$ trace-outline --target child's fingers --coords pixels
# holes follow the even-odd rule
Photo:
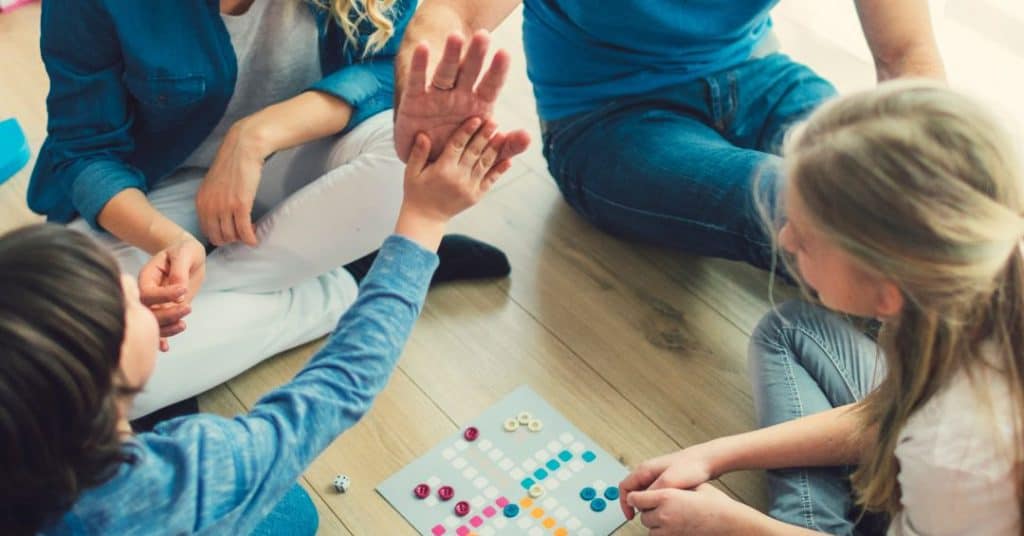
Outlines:
[[[493,166],[481,182],[481,191],[484,193],[488,192],[500,178],[505,173],[511,168],[512,164],[511,160],[505,160]]]
[[[470,141],[462,155],[460,165],[467,166],[471,166],[475,164],[487,147],[497,129],[497,123],[491,120],[486,120]]]
[[[185,331],[186,325],[184,321],[180,321],[170,326],[160,327],[160,336],[165,338],[172,337],[181,333]]]
[[[407,175],[411,174],[415,176],[419,175],[427,165],[430,152],[431,144],[429,137],[422,133],[418,133],[415,137],[413,146],[407,162]]]
[[[479,156],[474,165],[472,171],[472,177],[476,180],[482,180],[492,168],[496,162],[501,148],[504,144],[505,138],[503,134],[495,134],[488,145]]]
[[[166,337],[161,337],[159,340],[159,350],[162,352],[166,352],[170,350],[169,344]]]
[[[453,163],[458,163],[464,150],[482,123],[481,118],[473,117],[466,120],[451,136],[441,157],[443,159],[447,159]]]
[[[151,309],[161,329],[178,323],[184,317],[191,313],[191,307],[186,304],[169,304],[171,305],[152,307]]]

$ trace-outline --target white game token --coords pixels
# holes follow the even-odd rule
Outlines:
[[[509,432],[513,432],[519,428],[520,424],[518,420],[514,418],[510,418],[505,421],[503,427],[505,431]]]
[[[533,419],[527,422],[527,428],[532,432],[538,432],[542,430],[544,426],[543,422],[538,419]]]
[[[534,484],[534,485],[530,487],[528,491],[528,495],[533,498],[540,498],[544,493],[544,487],[538,484]]]
[[[517,420],[520,424],[525,425],[529,423],[533,418],[532,414],[528,412],[522,412],[517,415]]]

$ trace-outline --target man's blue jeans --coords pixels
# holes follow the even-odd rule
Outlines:
[[[880,351],[874,342],[841,316],[803,301],[792,301],[767,314],[752,334],[749,354],[754,396],[760,427],[767,427],[862,400],[880,382],[884,367]],[[853,502],[849,481],[850,467],[819,467],[776,470],[767,473],[770,497],[770,515],[782,521],[832,535],[855,534]],[[865,529],[867,523],[878,523],[878,519],[868,517],[858,529]]]
[[[754,202],[755,179],[766,188],[758,192],[771,203],[780,173],[778,152],[786,130],[835,93],[833,86],[808,68],[781,54],[772,54],[687,84],[611,102],[594,111],[544,123],[544,152],[550,170],[568,204],[598,227],[622,237],[679,249],[694,254],[745,261],[762,268],[770,267],[772,255],[767,231]]]

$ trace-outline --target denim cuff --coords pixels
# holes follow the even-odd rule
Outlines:
[[[112,197],[127,189],[134,188],[143,192],[147,192],[147,186],[144,178],[140,172],[129,167],[122,162],[107,160],[96,160],[85,163],[76,175],[71,184],[71,200],[76,210],[91,227],[97,230],[102,230],[97,220],[99,214]]]
[[[343,68],[315,83],[310,89],[327,93],[341,99],[353,107],[351,118],[342,133],[349,131],[368,118],[393,106],[393,63],[389,60],[372,60],[366,63],[351,65]]]

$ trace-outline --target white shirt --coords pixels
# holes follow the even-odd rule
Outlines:
[[[978,393],[965,372],[955,376],[951,384],[938,393],[910,418],[900,434],[895,454],[900,464],[899,483],[902,493],[903,511],[894,518],[889,528],[889,536],[934,535],[996,535],[1021,536],[1021,524],[1014,471],[1013,429],[1014,409],[1005,377],[993,371],[984,371],[975,376],[984,392]]]
[[[266,107],[297,95],[322,78],[319,60],[318,33],[316,21],[307,4],[300,1],[256,0],[245,13],[237,16],[221,14],[237,58],[237,77],[235,89],[223,117],[211,133],[180,167],[206,169],[211,166],[229,128],[237,121]]]

